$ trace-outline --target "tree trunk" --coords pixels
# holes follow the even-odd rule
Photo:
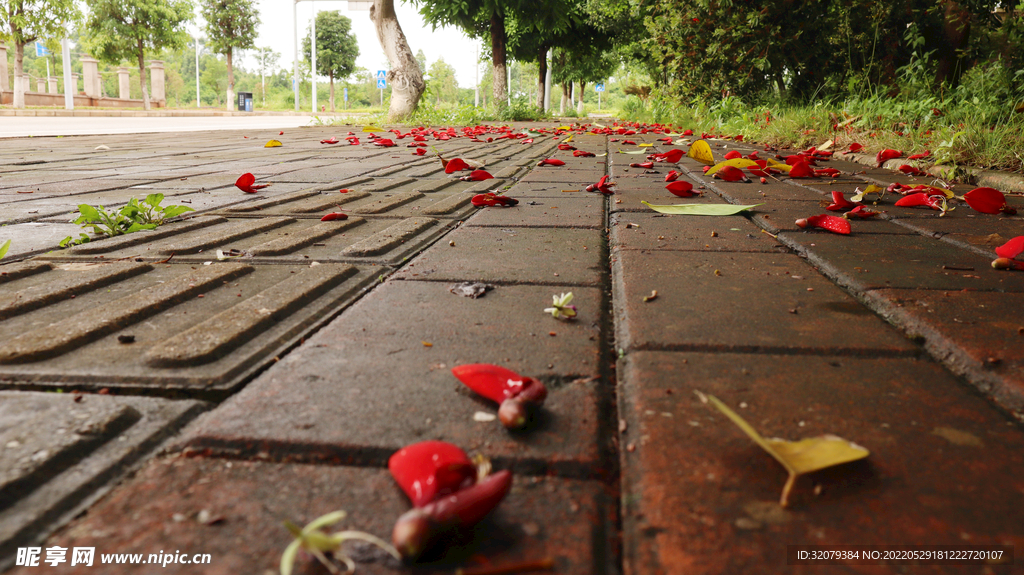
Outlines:
[[[140,81],[144,110],[149,110],[151,108],[147,84],[148,84],[144,61],[144,50],[141,38],[138,42],[138,62],[140,74]]]
[[[228,77],[227,96],[227,102],[226,107],[227,111],[231,111],[235,100],[234,85],[233,62],[233,49],[229,46],[226,55],[226,64]]]
[[[491,44],[492,52],[493,86],[492,92],[495,105],[499,108],[507,105],[508,94],[506,62],[506,32],[503,19],[496,12],[491,14],[490,23]]]
[[[562,83],[561,86],[562,90],[562,94],[560,106],[560,115],[564,115],[566,111],[567,105],[569,101],[570,91],[569,87],[567,83]]]
[[[970,12],[954,0],[944,0],[943,5],[943,19],[942,36],[938,51],[938,60],[935,75],[935,82],[937,87],[941,87],[943,83],[947,83],[951,88],[957,84],[963,71],[960,65],[960,59],[958,51],[966,46],[969,38],[970,30]]]
[[[425,89],[423,75],[397,19],[394,6],[394,0],[374,0],[370,10],[371,19],[374,23],[379,41],[388,59],[391,69],[387,74],[387,81],[392,85],[392,94],[387,118],[392,121],[407,117],[414,112]]]
[[[583,97],[586,83],[581,81],[579,84],[579,94],[577,108],[577,114],[581,116],[584,112],[584,108]]]
[[[25,95],[26,87],[22,82],[24,54],[24,44],[15,42],[15,57],[14,82],[13,90],[14,94],[13,99],[13,104],[14,108],[25,108]]]
[[[333,112],[335,111],[335,89],[334,84],[333,71],[329,74],[330,82],[330,92],[329,99],[330,111]]]
[[[545,92],[545,82],[547,70],[547,59],[546,59],[548,47],[546,46],[542,46],[539,53],[538,64],[537,104],[538,107],[542,112],[544,108]]]

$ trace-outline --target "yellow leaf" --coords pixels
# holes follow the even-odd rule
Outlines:
[[[767,161],[767,166],[781,171],[787,173],[792,169],[792,166],[777,161],[769,158]]]
[[[688,138],[681,138],[674,141],[673,144],[679,146],[677,145],[682,145],[689,144],[691,140]]]
[[[871,453],[861,446],[834,435],[827,435],[799,440],[794,442],[775,438],[765,439],[744,419],[715,397],[696,392],[703,402],[710,402],[762,448],[780,463],[789,472],[789,477],[783,489],[780,501],[782,507],[787,507],[789,494],[798,476],[815,471],[865,458]]]
[[[574,136],[575,135],[570,135],[567,139],[563,140],[562,144],[563,143],[566,143],[571,142]]]
[[[274,139],[270,139],[265,145],[264,148],[281,147],[283,144],[279,141]]]
[[[555,129],[558,130],[563,130],[567,131],[572,130],[572,126],[565,125],[567,126],[561,126]]]
[[[647,143],[638,144],[638,147],[651,147],[655,144]]]
[[[377,126],[367,125],[362,128],[362,132],[381,132],[385,131],[384,128],[378,127]]]
[[[699,162],[709,166],[716,164],[709,144],[704,140],[698,140],[692,144],[687,154],[687,156],[694,159]]]
[[[751,166],[757,166],[758,164],[753,160],[742,158],[735,158],[730,160],[726,160],[715,165],[708,170],[705,174],[706,176],[710,176],[724,167],[731,166],[742,169]]]
[[[817,151],[821,151],[823,152],[828,151],[834,144],[834,140],[830,139],[815,148]]]
[[[872,194],[879,194],[879,198],[884,193],[884,189],[879,186],[873,184],[868,186],[863,190],[858,190],[856,194],[850,198],[852,202],[860,202],[864,201],[865,196]]]

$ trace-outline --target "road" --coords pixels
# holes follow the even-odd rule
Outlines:
[[[0,138],[54,136],[118,134],[205,131],[211,130],[278,129],[299,127],[310,125],[311,120],[309,116],[280,115],[282,116],[149,117],[4,117],[0,122]]]

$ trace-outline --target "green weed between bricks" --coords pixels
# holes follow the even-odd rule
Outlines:
[[[167,220],[195,210],[186,206],[161,206],[164,194],[149,194],[143,201],[133,197],[121,210],[109,212],[102,206],[93,207],[87,204],[78,205],[80,216],[72,223],[80,224],[82,228],[90,228],[95,234],[111,237],[144,230],[151,230],[162,224]],[[92,237],[82,232],[76,241],[71,235],[62,240],[59,245],[63,248],[89,242]]]

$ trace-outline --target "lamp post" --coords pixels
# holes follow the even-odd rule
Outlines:
[[[195,43],[195,62],[196,84],[196,105],[198,109],[200,106],[200,92],[199,69],[199,41],[198,36],[194,37]]]

